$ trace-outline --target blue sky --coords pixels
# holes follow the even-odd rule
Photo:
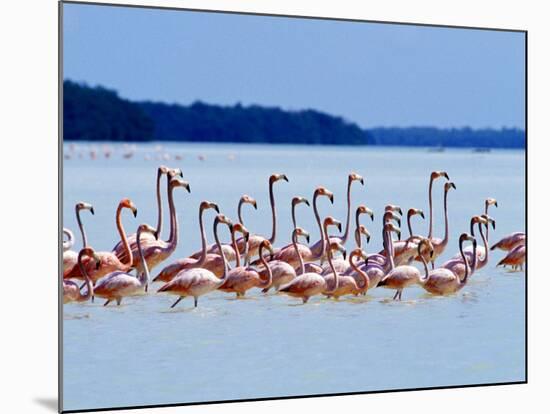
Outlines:
[[[134,100],[150,100],[187,104],[197,100],[219,104],[256,104],[293,109],[310,108],[341,116],[364,127],[382,126],[493,127],[524,127],[524,34],[520,33],[380,24],[298,19],[70,4],[64,4],[64,78],[117,89],[121,96]]]

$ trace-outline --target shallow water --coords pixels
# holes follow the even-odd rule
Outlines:
[[[220,291],[200,298],[198,309],[192,309],[192,299],[186,298],[174,310],[169,308],[176,297],[153,294],[123,299],[123,306],[102,307],[102,302],[64,305],[64,406],[66,410],[115,406],[159,404],[452,385],[524,381],[525,323],[525,273],[494,268],[504,253],[499,251],[490,253],[490,261],[459,294],[447,297],[433,297],[416,287],[404,290],[402,303],[390,301],[394,291],[374,288],[366,297],[329,300],[316,297],[303,307],[299,300],[280,295],[263,295],[256,288],[242,301]],[[366,250],[372,252],[381,249],[381,217],[385,203],[421,208],[428,214],[427,187],[430,170],[446,169],[458,189],[449,193],[450,243],[437,264],[458,252],[458,235],[468,230],[469,216],[482,213],[485,197],[496,197],[499,207],[490,209],[498,227],[490,236],[491,242],[513,231],[524,231],[524,157],[521,151],[496,151],[478,154],[466,149],[429,152],[424,149],[180,144],[138,146],[130,160],[120,155],[128,149],[108,144],[114,151],[109,160],[101,156],[92,161],[88,155],[91,146],[82,143],[73,148],[65,144],[65,152],[72,156],[64,162],[64,225],[72,228],[80,245],[73,205],[81,200],[93,203],[97,214],[82,213],[90,244],[98,250],[110,250],[118,240],[113,216],[120,198],[130,197],[138,208],[137,220],[127,211],[122,218],[128,232],[134,232],[140,222],[156,224],[154,193],[156,167],[161,163],[182,168],[193,193],[176,190],[175,198],[180,224],[180,243],[173,258],[183,257],[199,249],[198,204],[204,199],[219,203],[222,212],[235,219],[238,199],[244,192],[258,199],[258,212],[245,205],[243,213],[246,226],[254,233],[269,234],[271,228],[267,180],[272,172],[286,173],[290,181],[275,184],[278,219],[277,245],[287,244],[291,230],[290,200],[295,194],[311,198],[316,185],[324,185],[335,193],[334,206],[321,197],[319,207],[322,217],[329,214],[345,221],[347,174],[353,170],[365,176],[365,186],[353,185],[353,206],[363,202],[375,211],[375,222],[361,218],[373,236]],[[434,186],[435,236],[443,236],[442,181]],[[299,225],[307,229],[315,242],[319,237],[311,209],[301,204],[297,212]],[[427,221],[414,217],[413,229],[426,235]],[[157,160],[164,154],[183,154],[183,160]],[[204,214],[210,242],[213,213]],[[166,213],[163,235],[168,236],[168,218]],[[224,228],[222,238],[229,238]],[[354,246],[350,237],[348,250]],[[152,292],[162,285],[154,284]]]

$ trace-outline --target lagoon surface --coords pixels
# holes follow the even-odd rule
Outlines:
[[[201,298],[195,310],[189,297],[170,310],[175,297],[154,293],[162,284],[155,283],[147,296],[126,298],[121,306],[102,307],[103,301],[63,305],[63,410],[303,395],[518,381],[525,380],[525,274],[494,267],[505,252],[490,252],[490,261],[456,296],[434,297],[417,287],[404,290],[402,302],[391,302],[394,290],[371,289],[366,297],[342,298],[338,301],[314,297],[303,307],[300,300],[274,294],[264,295],[254,288],[243,301],[232,296],[218,291]],[[79,201],[92,202],[96,214],[82,213],[90,244],[98,251],[110,251],[118,240],[114,214],[119,200],[129,196],[138,208],[137,220],[126,210],[122,217],[127,233],[133,233],[142,221],[156,225],[155,184],[157,165],[180,167],[191,186],[192,194],[177,189],[174,194],[180,226],[180,243],[172,259],[184,257],[199,249],[198,206],[202,199],[218,203],[222,212],[235,220],[238,200],[245,192],[258,200],[258,211],[246,205],[243,210],[245,224],[251,232],[269,236],[271,225],[267,182],[271,173],[285,173],[290,181],[275,184],[278,219],[277,247],[289,242],[291,228],[290,199],[297,194],[311,199],[315,187],[322,184],[335,193],[335,205],[320,197],[320,216],[332,215],[345,222],[347,173],[354,171],[364,176],[366,185],[353,184],[353,209],[362,202],[375,211],[375,222],[362,218],[372,236],[367,252],[381,250],[381,216],[386,203],[424,209],[426,220],[414,216],[414,232],[427,234],[429,172],[446,169],[458,189],[449,193],[450,243],[436,264],[441,263],[458,252],[458,235],[469,230],[469,217],[482,213],[486,196],[498,199],[498,208],[491,207],[490,215],[496,219],[496,231],[490,233],[490,243],[511,232],[524,230],[525,214],[524,151],[503,150],[480,153],[462,149],[431,153],[425,149],[304,146],[169,144],[146,144],[131,148],[108,144],[113,151],[109,159],[103,157],[103,145],[94,145],[99,157],[89,158],[90,144],[66,145],[63,178],[64,225],[74,231],[80,249],[80,238],[74,215],[74,204]],[[443,179],[434,184],[435,237],[443,237]],[[311,208],[300,204],[297,211],[298,223],[312,234],[312,242],[320,239]],[[204,214],[209,242],[213,242],[211,228],[214,212]],[[163,238],[168,238],[168,216],[166,208]],[[221,239],[229,241],[225,227]],[[133,153],[132,158],[123,158],[122,153]],[[348,251],[355,247],[350,236]],[[157,275],[162,264],[151,273]]]

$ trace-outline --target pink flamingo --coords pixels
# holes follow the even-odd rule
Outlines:
[[[198,259],[190,257],[179,259],[164,267],[160,272],[153,280],[153,282],[169,282],[180,272],[186,269],[194,268],[198,267],[206,269],[210,271],[219,277],[223,274],[224,268],[224,261],[219,254],[207,253],[207,242],[203,219],[204,211],[211,209],[215,210],[219,215],[219,208],[217,204],[207,201],[202,201],[199,207],[199,224],[202,246],[201,256]]]
[[[391,248],[391,242],[387,240],[392,238],[386,235],[386,244],[389,248],[388,255],[390,266],[390,270],[387,275],[383,277],[378,284],[378,286],[396,290],[396,293],[393,298],[395,300],[401,300],[403,289],[415,284],[420,284],[422,277],[420,272],[416,267],[409,265],[394,266],[393,256],[393,252]],[[419,256],[424,266],[426,278],[428,274],[427,264],[422,254],[423,250],[422,249],[423,245],[428,245],[430,250],[433,251],[429,239],[422,239],[418,245]],[[386,234],[393,230],[390,222],[386,226]]]
[[[324,293],[329,295],[333,291],[327,291],[326,279],[322,276],[313,272],[305,272],[304,262],[303,261],[299,249],[296,248],[296,253],[299,258],[300,266],[300,275],[296,277],[288,284],[280,288],[279,291],[293,297],[302,298],[303,304],[307,303],[310,297]],[[326,226],[331,225],[339,225],[339,231],[341,231],[341,223],[337,222],[332,217],[328,217],[325,220]],[[338,279],[337,277],[333,286],[334,292],[338,287]]]
[[[398,239],[401,239],[400,221],[400,217],[395,213],[387,208],[383,216],[383,227],[382,231],[383,249],[379,253],[375,254],[368,254],[369,263],[372,265],[376,265],[380,266],[389,271],[389,265],[388,254],[389,248],[386,247],[387,233],[385,225],[387,224],[392,224],[392,231],[398,235]],[[391,244],[390,248],[393,250],[394,242],[390,233],[389,242]],[[398,227],[394,227],[390,220],[394,220],[398,223]]]
[[[106,299],[106,301],[103,306],[107,306],[112,300],[116,300],[118,307],[124,297],[133,296],[144,290],[148,283],[150,276],[148,266],[142,248],[142,236],[144,232],[154,235],[158,229],[152,227],[147,224],[142,224],[138,227],[137,234],[137,245],[139,258],[141,262],[141,267],[143,271],[138,273],[137,277],[122,271],[116,271],[109,274],[99,280],[94,288],[94,295]]]
[[[171,179],[177,176],[183,176],[181,169],[171,169],[165,166],[160,166],[157,171],[156,188],[157,213],[157,222],[156,231],[153,235],[147,232],[142,235],[143,238],[142,243],[145,247],[146,242],[155,245],[163,245],[166,243],[161,240],[159,240],[162,229],[162,215],[161,184],[162,175],[166,174],[167,180],[167,192],[170,193],[170,183]],[[133,267],[140,267],[140,261],[137,249],[137,233],[133,233],[127,237],[133,256]],[[123,244],[119,241],[111,251],[122,261],[127,261],[125,250]],[[149,256],[145,256],[151,271],[157,263],[153,263],[153,262]]]
[[[487,240],[485,235],[480,225],[479,226],[479,230],[480,236],[483,242],[483,246],[477,246],[475,251],[477,258],[477,267],[473,270],[478,270],[482,268],[488,264],[489,256],[488,252],[489,252]],[[474,237],[474,224],[478,223],[484,224],[488,228],[490,223],[495,229],[495,223],[494,219],[484,214],[480,216],[473,216],[470,223],[470,234]],[[473,250],[466,248],[464,252],[468,261],[471,266],[473,266],[473,262],[474,256]],[[453,259],[460,259],[460,257],[458,254],[453,257]]]
[[[471,267],[470,272],[470,278],[476,270],[484,266],[488,262],[488,257],[484,257],[485,264],[480,265],[480,256],[484,255],[479,251],[476,240],[474,244],[477,255],[472,255],[473,249],[468,252],[461,244],[459,253],[448,260],[441,265],[441,268],[445,268],[451,271],[461,279],[465,277],[467,269],[463,260],[465,256],[469,267]],[[481,216],[475,216],[471,218],[470,227],[470,236],[474,238],[474,225],[478,223],[478,231],[486,247],[486,239],[482,229],[482,224],[487,224],[488,220]]]
[[[218,289],[225,281],[228,273],[227,262],[220,243],[217,231],[218,225],[221,223],[227,225],[232,232],[233,223],[225,216],[219,213],[214,220],[214,236],[219,249],[222,253],[221,257],[223,262],[223,273],[221,279],[209,270],[204,268],[199,267],[184,269],[177,274],[172,280],[161,287],[157,292],[165,292],[169,294],[179,296],[179,297],[170,308],[174,308],[181,300],[187,296],[192,296],[194,299],[194,306],[198,307],[198,298],[203,295]]]
[[[92,205],[84,202],[80,202],[75,205],[75,211],[78,225],[81,233],[82,239],[82,247],[87,247],[87,239],[85,231],[81,220],[80,213],[81,210],[89,210],[92,215],[94,214],[94,210]],[[72,269],[74,269],[77,263],[78,255],[76,251],[70,250],[70,246],[69,249],[63,251],[63,271],[64,277],[71,272]],[[69,238],[73,240],[72,233],[69,229],[63,229],[70,232]]]
[[[403,214],[401,207],[396,205],[389,204],[385,206],[385,212],[391,212],[398,213],[401,217]]]
[[[498,208],[498,203],[496,199],[494,198],[487,198],[485,201],[485,203],[484,214],[487,215],[489,214],[489,208],[492,204],[493,205],[497,208]],[[486,228],[486,237],[488,243],[489,241],[489,230],[487,226]]]
[[[462,264],[464,268],[464,274],[463,278],[458,274],[447,268],[441,267],[434,270],[428,273],[427,263],[424,259],[423,255],[420,255],[422,261],[427,275],[426,277],[421,279],[419,283],[425,290],[434,295],[446,295],[455,293],[462,289],[466,284],[469,276],[475,270],[471,270],[463,250],[463,243],[470,240],[473,244],[473,249],[475,250],[477,246],[476,239],[466,233],[462,233],[459,239],[459,246],[462,258]],[[474,263],[471,269],[475,269],[477,258],[477,256],[474,256]]]
[[[240,198],[237,209],[239,222],[244,227],[244,223],[242,217],[242,208],[244,204],[248,204],[252,205],[257,210],[257,203],[255,199],[245,194]],[[236,259],[234,250],[232,246],[228,244],[221,244],[225,255],[226,260],[230,262]],[[214,243],[207,247],[207,254],[212,254],[219,255],[218,246]],[[195,259],[200,259],[203,253],[202,249],[188,257]],[[246,243],[247,247],[249,245]]]
[[[429,238],[434,248],[433,254],[430,261],[431,261],[432,269],[434,269],[435,265],[435,260],[442,254],[446,247],[448,243],[449,239],[449,230],[448,209],[448,205],[447,201],[448,193],[451,188],[456,189],[455,183],[451,182],[446,182],[444,186],[444,207],[445,229],[444,239],[433,237]]]
[[[513,248],[496,266],[502,266],[506,267],[507,265],[512,266],[513,271],[518,269],[523,272],[523,266],[525,262],[526,256],[526,248],[525,244],[520,244]]]
[[[509,251],[513,250],[517,246],[525,243],[526,236],[524,232],[514,232],[504,237],[492,246],[490,249],[491,250],[499,249],[505,251]]]
[[[433,235],[433,211],[432,194],[433,182],[439,178],[444,177],[449,181],[449,177],[446,171],[433,171],[430,176],[429,189],[429,226],[428,239],[432,239]]]
[[[268,262],[268,266],[272,273],[272,283],[261,291],[266,294],[272,286],[277,292],[280,287],[287,284],[296,277],[296,269],[286,262],[279,260],[273,260]],[[300,227],[295,227],[292,233],[292,241],[293,247],[297,250],[299,250],[298,241],[298,237],[304,237],[309,244],[309,233]],[[267,268],[263,268],[259,272],[263,279],[267,279]]]
[[[375,262],[371,263],[367,254],[366,259],[362,265],[358,266],[357,265],[353,266],[352,263],[353,260],[351,256],[349,257],[350,265],[347,270],[342,273],[346,276],[351,276],[355,279],[357,284],[361,284],[363,281],[363,276],[360,272],[366,273],[369,283],[367,289],[361,290],[361,294],[365,294],[367,290],[375,287],[385,274],[383,268]],[[370,240],[370,234],[366,228],[361,224],[357,230],[356,228],[356,237],[357,249],[362,249],[362,246],[360,234],[364,234],[366,237],[367,245]],[[361,271],[357,271],[358,268]]]
[[[228,273],[226,278],[223,283],[218,289],[228,293],[236,293],[237,298],[244,297],[248,290],[255,287],[261,288],[265,288],[271,285],[272,281],[272,271],[263,255],[264,249],[271,251],[272,249],[271,243],[267,240],[263,240],[260,244],[259,249],[259,260],[261,261],[267,272],[267,280],[263,279],[258,271],[251,267],[243,266],[237,266]]]
[[[122,199],[119,204],[116,213],[116,223],[119,234],[127,251],[128,263],[121,262],[115,254],[111,252],[96,252],[100,259],[101,264],[98,269],[88,256],[83,261],[83,265],[87,273],[94,284],[102,277],[117,270],[125,272],[129,271],[132,267],[133,258],[132,253],[127,240],[121,220],[121,213],[123,209],[130,209],[135,217],[137,216],[137,209],[131,200],[127,199]],[[83,280],[84,278],[80,268],[76,267],[63,277]]]
[[[320,259],[324,256],[325,252],[325,244],[324,239],[323,228],[318,210],[317,203],[318,197],[323,196],[328,197],[331,203],[334,204],[334,197],[333,193],[324,187],[319,187],[314,191],[313,200],[313,208],[316,221],[317,222],[320,234],[320,239],[313,245],[309,247],[311,254],[302,258],[302,259],[314,261]]]
[[[368,258],[361,249],[355,249],[350,256],[350,264],[362,279],[360,286],[354,277],[340,274],[332,264],[332,250],[339,247],[336,242],[331,242],[330,248],[327,252],[327,258],[332,270],[332,275],[324,275],[327,285],[327,292],[323,292],[328,296],[338,300],[340,296],[349,295],[351,294],[356,296],[361,293],[369,289],[369,281],[365,272],[357,268],[353,260],[356,257],[360,257],[366,260]],[[338,284],[336,288],[333,287],[334,284]]]
[[[99,256],[95,254],[94,250],[90,247],[84,247],[78,254],[77,262],[85,279],[85,283],[87,287],[87,290],[85,294],[80,293],[80,287],[75,282],[68,280],[63,280],[63,302],[64,304],[72,302],[83,302],[88,300],[93,294],[93,285],[82,262],[83,257],[86,256],[95,261],[97,269],[100,265],[100,260]]]
[[[403,264],[411,264],[416,255],[417,251],[419,237],[413,234],[411,222],[411,218],[415,215],[419,215],[424,219],[424,214],[422,210],[414,208],[410,208],[407,213],[407,222],[409,233],[409,238],[405,240],[399,240],[393,242],[394,255],[394,262],[396,266]]]

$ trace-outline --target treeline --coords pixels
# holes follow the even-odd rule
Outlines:
[[[392,145],[503,148],[520,148],[525,146],[524,131],[516,129],[494,129],[474,130],[469,128],[455,129],[419,128],[377,128],[365,130],[345,119],[313,110],[287,111],[276,107],[246,106],[239,104],[232,106],[223,106],[196,102],[188,106],[153,102],[133,102],[122,98],[114,91],[100,87],[92,87],[66,80],[64,84],[64,140],[104,141],[128,141],[139,142],[156,140],[164,141],[259,143],[321,144],[340,145]]]

